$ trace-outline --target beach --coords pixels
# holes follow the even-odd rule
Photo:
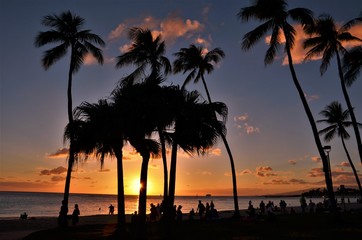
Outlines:
[[[25,220],[10,218],[0,219],[0,239],[5,240],[17,240],[22,239],[27,236],[33,232],[49,229],[53,229],[57,227],[57,217],[31,217]],[[110,235],[115,227],[117,220],[117,215],[93,215],[91,216],[81,216],[77,227],[87,226],[98,225],[109,226],[108,229]],[[361,204],[354,203],[346,205],[346,212],[357,212],[361,213],[362,208]],[[219,219],[228,219],[232,217],[234,211],[231,210],[227,211],[219,211]],[[246,210],[241,210],[241,221],[246,220],[248,215]],[[300,207],[293,207],[293,209],[297,215],[302,215],[301,212],[302,211]],[[131,215],[127,213],[126,217],[126,221],[129,223],[131,220]],[[284,215],[290,215],[291,208],[289,207]],[[188,214],[183,214],[183,218],[184,220],[188,219]],[[339,208],[343,211],[343,205],[339,205]],[[276,216],[277,215],[283,214],[279,212],[275,212]],[[199,219],[195,216],[195,220]]]

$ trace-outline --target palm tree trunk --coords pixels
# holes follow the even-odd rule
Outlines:
[[[71,57],[72,55],[68,76],[67,98],[68,103],[67,105],[68,119],[70,127],[70,141],[69,152],[68,167],[65,185],[63,200],[63,205],[67,210],[68,208],[68,203],[70,188],[71,175],[75,160],[75,153],[73,148],[74,138],[73,122],[72,105],[72,76],[74,67],[73,53],[73,49],[72,52]]]
[[[340,57],[338,51],[336,53],[337,57],[338,69],[340,79],[342,90],[348,109],[349,110],[352,122],[352,124],[355,134],[358,148],[361,164],[362,162],[362,145],[360,133],[358,127],[357,122],[352,105],[347,91],[345,83],[342,69],[341,64]]]
[[[117,188],[117,203],[118,207],[117,222],[117,229],[121,232],[119,233],[124,233],[125,231],[125,222],[126,224],[125,215],[125,199],[124,190],[123,169],[123,161],[122,163],[123,156],[123,152],[117,148],[115,149],[115,153],[117,160],[117,183],[118,181]]]
[[[360,193],[361,197],[362,200],[362,189],[361,184],[359,179],[358,174],[353,163],[349,153],[346,147],[343,137],[341,137],[343,147],[345,151],[349,162],[354,174]]]
[[[166,221],[173,220],[171,219],[173,214],[172,214],[175,196],[176,173],[177,153],[177,139],[174,139],[172,145],[171,159],[170,168],[170,172],[169,191],[169,195],[166,204],[167,213],[166,217]]]
[[[164,180],[164,184],[163,199],[166,200],[168,195],[168,177],[167,160],[166,151],[165,140],[164,135],[161,129],[159,128],[158,127],[159,138],[160,136],[161,149],[161,153],[163,162]]]
[[[331,208],[334,213],[337,213],[337,207],[336,202],[334,194],[332,179],[329,173],[329,162],[327,157],[324,151],[318,132],[315,121],[312,114],[306,99],[303,91],[300,85],[298,80],[294,69],[292,57],[290,49],[288,46],[290,45],[287,39],[286,45],[286,49],[288,58],[288,62],[293,81],[301,100],[305,111],[311,126],[315,142],[320,156],[322,160],[325,179],[329,200],[331,204]]]
[[[142,157],[142,162],[140,178],[140,184],[139,203],[138,210],[139,216],[138,214],[139,228],[139,232],[142,239],[146,239],[146,231],[147,233],[146,226],[146,215],[147,195],[147,184],[148,166],[150,155],[146,150],[145,152],[141,153]]]
[[[234,217],[240,217],[240,213],[239,209],[238,200],[237,186],[236,173],[233,156],[225,135],[221,132],[220,132],[223,142],[228,154],[230,162],[232,175],[233,196],[234,204]],[[212,101],[207,87],[206,82],[203,75],[201,75],[203,84],[208,98],[209,103],[212,104]],[[215,120],[216,119],[216,115],[214,112],[215,116]]]

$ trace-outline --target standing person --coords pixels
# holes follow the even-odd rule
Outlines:
[[[180,204],[177,209],[177,219],[178,221],[182,221],[182,210],[181,212],[182,207]]]
[[[263,216],[265,213],[265,203],[262,201],[264,200],[262,200],[259,205],[260,211]]]
[[[74,227],[79,221],[80,210],[79,209],[78,204],[75,204],[75,207],[72,214],[72,223]]]
[[[302,213],[305,213],[305,208],[307,207],[307,203],[306,200],[304,196],[301,196],[300,201],[301,206],[302,210]]]
[[[205,211],[205,207],[203,203],[202,203],[200,199],[199,202],[196,212],[199,214],[199,218],[202,219],[203,214]]]
[[[114,213],[114,206],[111,204],[109,207],[109,215],[113,215]]]

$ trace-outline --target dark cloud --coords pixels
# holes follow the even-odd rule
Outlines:
[[[48,170],[49,169],[41,170],[40,172],[40,176],[45,175],[59,175],[64,173],[68,170],[67,169],[61,166],[58,167],[54,169]]]
[[[65,177],[61,176],[52,176],[51,179],[52,182],[61,182],[65,180]]]
[[[265,177],[276,176],[278,175],[272,172],[273,169],[269,166],[261,166],[256,168],[256,172],[255,175],[261,177]]]
[[[67,157],[68,153],[69,153],[69,149],[67,148],[62,148],[58,149],[55,153],[48,154],[47,157],[50,158],[62,158]]]

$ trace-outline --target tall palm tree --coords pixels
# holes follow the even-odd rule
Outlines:
[[[128,51],[121,55],[117,57],[116,67],[119,68],[124,66],[133,64],[138,67],[128,76],[122,81],[126,84],[133,84],[135,80],[140,79],[148,75],[146,70],[150,70],[150,75],[159,75],[162,69],[165,76],[171,72],[171,65],[167,57],[164,56],[165,50],[165,42],[161,40],[161,34],[154,38],[151,31],[149,29],[145,29],[138,27],[134,27],[129,29],[129,37],[132,42],[132,44]],[[154,78],[150,78],[151,81]]]
[[[356,170],[346,146],[345,141],[350,138],[350,136],[346,129],[348,127],[352,125],[352,123],[349,119],[350,115],[349,110],[344,110],[339,102],[335,101],[326,106],[324,110],[319,113],[326,118],[317,121],[317,123],[325,123],[329,125],[327,127],[319,131],[319,134],[324,135],[324,140],[329,143],[336,135],[341,138],[342,144],[344,149],[350,165],[352,169],[359,189],[362,198],[362,190],[360,181]],[[362,126],[362,124],[358,123],[359,126]]]
[[[338,29],[336,24],[332,17],[328,15],[322,15],[317,19],[315,25],[307,30],[313,36],[305,40],[304,45],[305,48],[311,48],[306,55],[306,59],[310,59],[314,56],[318,56],[323,54],[322,63],[320,67],[321,76],[325,73],[329,65],[332,58],[336,55],[339,77],[342,90],[351,118],[353,128],[355,133],[361,164],[362,162],[362,144],[361,137],[351,101],[348,94],[342,68],[340,53],[344,54],[348,51],[341,45],[345,42],[356,41],[362,41],[362,40],[354,36],[347,31],[356,24],[362,22],[362,17],[356,18],[348,22]]]
[[[137,66],[136,70],[122,80],[122,84],[129,85],[133,85],[138,80],[142,79],[154,85],[158,85],[164,81],[164,80],[161,76],[162,69],[165,76],[171,72],[171,63],[165,55],[165,42],[161,40],[161,34],[154,38],[150,30],[137,27],[134,27],[129,30],[129,37],[132,42],[132,44],[128,51],[117,57],[116,67],[120,68],[127,65],[133,64]],[[164,127],[160,123],[157,127],[161,145],[161,152],[163,161],[164,173],[164,198],[167,197],[168,182],[167,177],[168,173],[167,166],[166,149],[164,135]],[[150,69],[150,73],[146,71]],[[155,115],[158,116],[165,116],[163,115]],[[147,85],[151,87],[153,86]]]
[[[146,218],[146,200],[148,164],[151,155],[157,155],[159,150],[158,143],[149,138],[151,136],[157,126],[155,118],[153,118],[154,108],[152,104],[149,100],[152,92],[148,90],[148,86],[144,83],[142,84],[128,85],[116,89],[112,94],[112,99],[117,106],[122,106],[116,111],[121,115],[126,116],[124,120],[124,133],[126,138],[142,157],[142,162],[140,182],[141,186],[139,200],[139,218],[141,222],[145,222]]]
[[[112,103],[110,103],[106,100],[102,99],[93,104],[86,102],[84,102],[75,109],[75,115],[77,119],[82,119],[85,123],[87,135],[76,142],[80,142],[81,147],[78,151],[83,152],[86,154],[94,153],[101,163],[103,167],[104,159],[107,155],[111,157],[116,157],[117,161],[117,204],[118,202],[117,228],[121,233],[125,233],[125,200],[124,193],[123,170],[123,162],[122,164],[123,153],[122,149],[125,141],[124,131],[123,116],[119,113],[117,107]]]
[[[67,107],[69,124],[72,126],[73,120],[72,109],[72,77],[80,68],[86,55],[90,53],[94,56],[98,63],[102,64],[103,62],[102,50],[94,45],[95,44],[102,46],[106,46],[104,42],[98,35],[91,33],[91,31],[83,28],[85,20],[81,17],[70,12],[70,11],[62,12],[60,15],[48,15],[42,18],[42,25],[51,28],[47,31],[43,32],[39,32],[35,39],[35,47],[41,47],[48,44],[59,43],[60,44],[44,52],[42,60],[42,65],[46,70],[56,62],[67,54],[67,52],[70,48],[70,64],[68,74],[68,84],[67,95],[68,105]],[[70,137],[70,141],[67,176],[65,184],[64,197],[63,201],[66,208],[68,207],[68,202],[70,186],[71,174],[75,159],[73,147],[72,148],[73,137],[71,132]]]
[[[172,148],[171,154],[170,175],[168,209],[168,213],[171,217],[170,211],[174,204],[176,184],[176,174],[177,152],[179,147],[189,154],[195,152],[198,154],[205,154],[209,148],[211,148],[216,142],[221,133],[225,133],[225,127],[224,122],[217,120],[214,116],[216,110],[222,117],[225,121],[227,114],[227,108],[225,104],[221,103],[215,103],[211,104],[206,102],[199,102],[200,95],[197,91],[189,92],[175,88],[175,95],[178,95],[180,100],[175,107],[176,108],[176,112],[174,124],[174,129],[170,136]]]
[[[347,87],[350,87],[360,74],[362,67],[362,44],[361,46],[357,46],[346,52],[343,58],[343,65],[344,77],[345,83]]]
[[[287,22],[288,18],[299,21],[305,29],[310,26],[313,22],[312,12],[308,9],[302,8],[296,8],[287,10],[288,5],[285,0],[255,0],[253,5],[248,7],[243,8],[239,11],[238,16],[242,22],[246,22],[253,18],[257,20],[264,21],[261,25],[244,35],[241,46],[243,50],[248,50],[251,48],[270,31],[272,32],[270,43],[264,59],[265,65],[272,64],[278,49],[281,44],[281,34],[284,34],[286,42],[285,43],[285,50],[287,54],[288,62],[293,82],[296,88],[311,126],[314,138],[320,157],[321,157],[324,169],[328,169],[328,159],[323,149],[314,118],[310,109],[303,90],[299,82],[293,65],[293,61],[291,51],[294,45],[296,31],[292,25]],[[333,188],[332,180],[329,175],[328,171],[325,171],[325,178],[329,199],[332,205],[332,209],[335,213],[337,211]]]
[[[206,83],[204,75],[207,73],[211,73],[214,69],[214,64],[220,62],[225,56],[224,52],[220,48],[216,48],[206,53],[204,53],[203,47],[198,47],[192,44],[187,48],[181,48],[180,51],[174,54],[178,58],[174,61],[173,65],[175,73],[183,72],[184,73],[190,71],[184,82],[182,89],[184,89],[186,84],[188,84],[192,79],[196,83],[201,79],[206,92],[207,97],[210,104],[213,103]],[[232,177],[233,190],[234,204],[234,216],[239,217],[240,215],[238,201],[236,173],[233,156],[225,135],[225,133],[220,133],[221,136],[229,157],[231,167]],[[214,117],[216,120],[216,115]]]

